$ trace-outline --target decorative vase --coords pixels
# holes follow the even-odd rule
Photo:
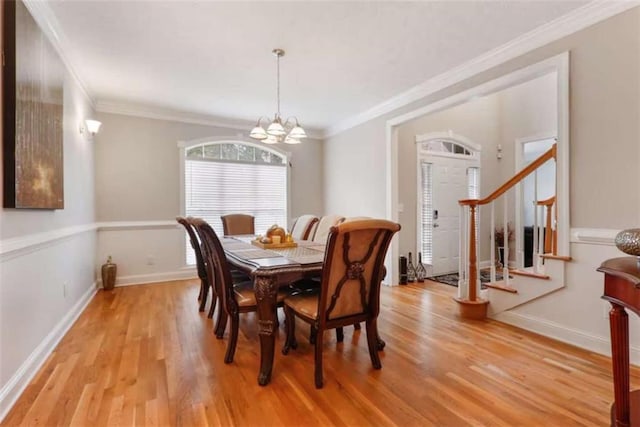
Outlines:
[[[636,256],[638,260],[638,267],[640,270],[640,228],[631,229],[623,230],[616,235],[615,240],[616,247],[621,251],[629,255]]]
[[[114,289],[117,270],[117,264],[113,263],[111,256],[109,256],[106,263],[102,265],[101,273],[102,277],[102,284],[104,290],[110,290]]]

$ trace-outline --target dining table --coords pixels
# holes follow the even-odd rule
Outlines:
[[[258,384],[262,386],[267,385],[271,379],[274,359],[277,322],[277,292],[279,287],[286,287],[299,280],[317,278],[321,277],[326,247],[325,243],[301,240],[294,242],[296,247],[262,248],[253,244],[257,236],[250,235],[224,236],[221,241],[227,260],[234,268],[252,277],[257,306],[258,330],[260,345],[260,366],[258,376]],[[385,346],[385,342],[380,338],[376,330],[377,350],[382,350]]]
[[[258,377],[258,383],[265,386],[270,382],[273,368],[277,322],[276,305],[276,296],[279,287],[285,287],[299,280],[307,278],[320,277],[324,260],[325,244],[311,241],[297,241],[295,247],[263,248],[254,245],[255,236],[226,236],[221,241],[228,262],[236,269],[250,276],[253,280],[257,306],[258,332],[260,343],[260,367]]]

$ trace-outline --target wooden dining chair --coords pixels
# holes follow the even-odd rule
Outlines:
[[[239,313],[257,312],[257,304],[253,288],[253,281],[234,283],[229,265],[221,243],[212,227],[206,221],[199,219],[194,219],[192,223],[198,231],[206,248],[206,262],[213,266],[213,274],[219,290],[222,309],[226,315],[221,319],[222,323],[216,329],[216,337],[219,339],[223,338],[227,318],[231,320],[231,330],[224,361],[228,364],[232,362],[237,344],[239,325]],[[277,303],[281,306],[286,296],[290,295],[288,288],[281,288],[277,294]]]
[[[372,364],[375,369],[381,369],[381,364],[378,352],[377,319],[379,308],[380,284],[385,274],[384,259],[393,235],[400,230],[400,225],[386,220],[369,219],[341,224],[330,229],[325,257],[320,290],[319,294],[304,293],[290,296],[284,300],[286,333],[286,341],[282,350],[285,355],[297,346],[295,334],[295,316],[310,324],[316,332],[315,347],[315,388],[323,388],[323,367],[322,358],[324,330],[336,328],[340,332],[342,327],[359,322],[365,322],[369,352]],[[338,341],[342,341],[342,333],[338,337]]]
[[[295,220],[291,228],[291,234],[294,240],[306,240],[310,238],[312,229],[313,229],[315,224],[320,220],[313,215],[302,215]]]
[[[340,224],[344,219],[344,217],[339,215],[326,215],[320,218],[315,228],[315,232],[311,240],[314,242],[325,243],[330,229],[334,226]]]
[[[223,231],[225,236],[242,235],[251,235],[255,234],[254,223],[254,217],[246,214],[229,214],[221,216],[221,220],[223,225]]]
[[[190,243],[194,251],[196,261],[197,273],[201,283],[198,299],[200,302],[199,311],[203,312],[205,308],[210,286],[209,280],[207,274],[207,268],[204,261],[200,240],[198,238],[195,231],[192,226],[186,218],[177,216],[176,221],[184,227],[189,237]],[[212,299],[212,307],[210,311],[211,313],[215,310],[216,300],[215,292]]]

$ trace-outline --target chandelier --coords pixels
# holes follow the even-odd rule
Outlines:
[[[272,122],[269,125],[266,130],[262,127],[261,123],[263,119],[269,121],[267,117],[263,116],[259,118],[255,126],[251,131],[249,136],[254,139],[259,140],[267,144],[275,144],[281,142],[289,144],[299,144],[301,139],[307,137],[305,130],[299,124],[297,118],[293,117],[287,119],[283,124],[280,113],[280,59],[286,52],[281,49],[275,49],[271,52],[277,57],[277,111]]]

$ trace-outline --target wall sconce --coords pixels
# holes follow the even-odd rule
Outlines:
[[[81,134],[84,134],[86,129],[90,136],[93,136],[98,133],[102,124],[100,121],[89,119],[87,119],[80,125],[79,130]]]
[[[100,121],[88,119],[86,120],[85,121],[86,127],[89,133],[93,136],[98,133],[100,128],[102,124]]]
[[[498,160],[502,159],[502,148],[501,144],[498,144],[497,147],[497,158]]]

